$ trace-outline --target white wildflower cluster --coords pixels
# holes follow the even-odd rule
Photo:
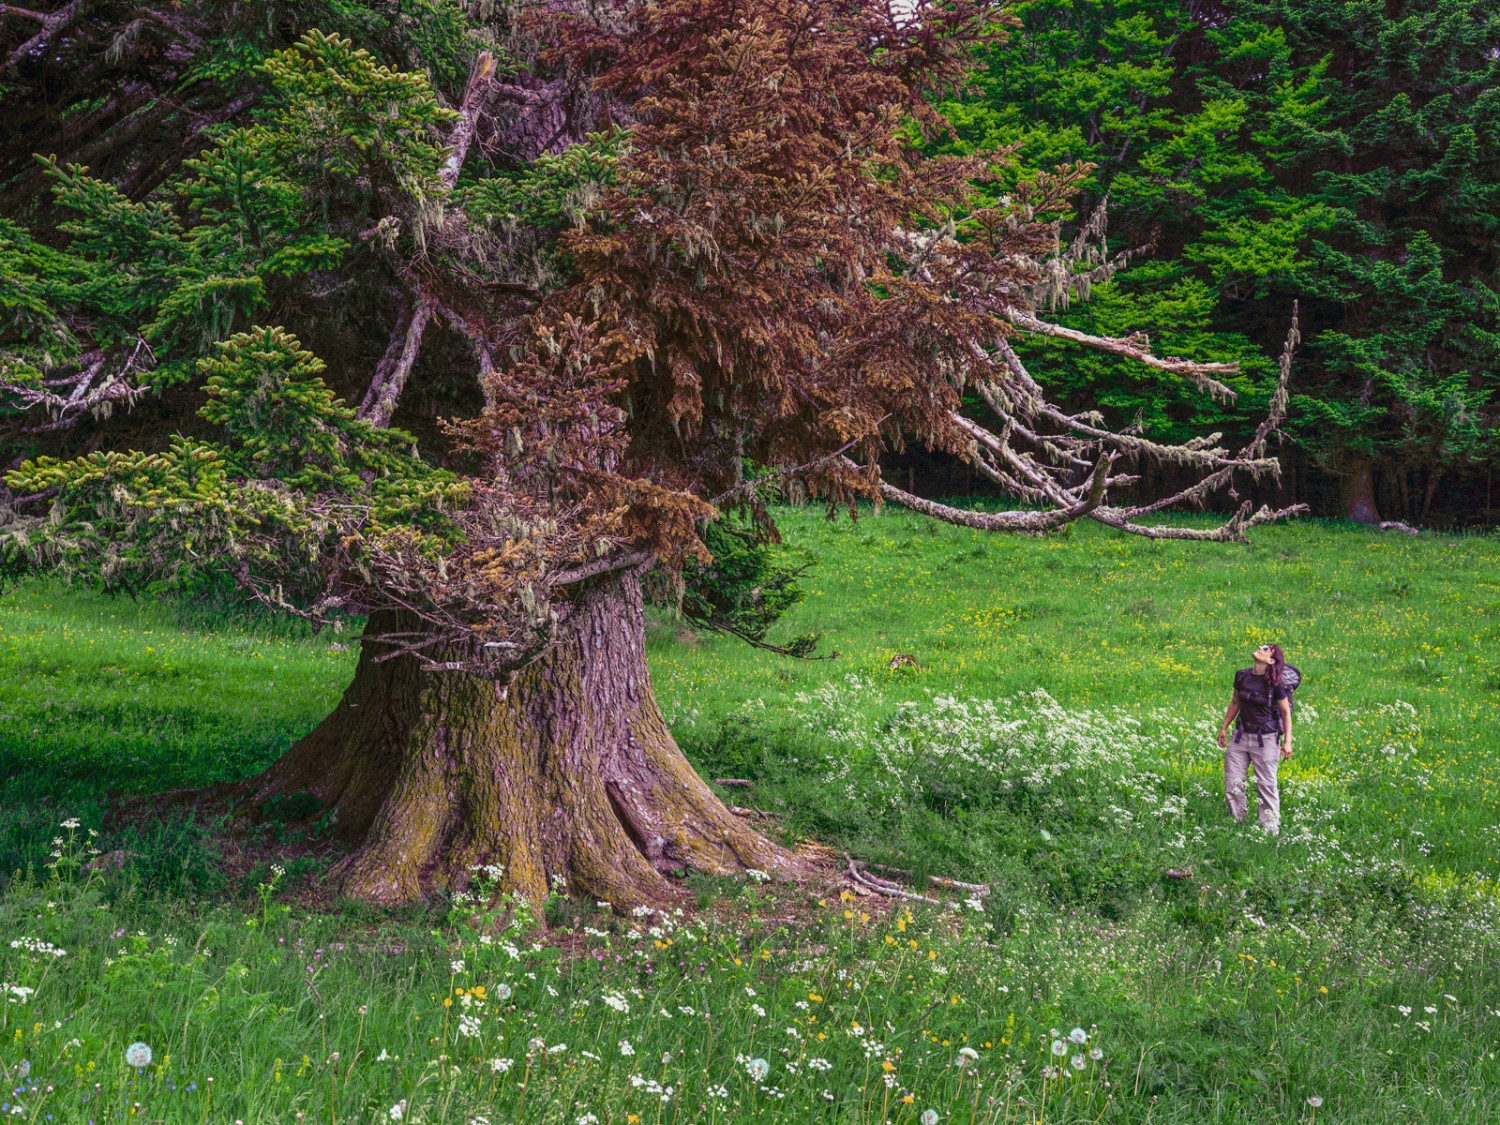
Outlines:
[[[964,699],[935,693],[928,701],[885,705],[885,698],[868,676],[852,672],[840,681],[794,696],[796,719],[839,752],[830,755],[822,782],[852,799],[894,807],[927,794],[937,782],[954,797],[1021,789],[1044,794],[1068,773],[1095,769],[1101,776],[1121,778],[1128,795],[1146,797],[1152,816],[1181,816],[1187,801],[1177,796],[1159,798],[1149,778],[1130,784],[1159,753],[1163,735],[1143,733],[1142,720],[1120,708],[1107,711],[1067,710],[1043,690],[1001,699]],[[1174,719],[1179,731],[1165,736],[1173,744],[1195,735],[1180,719]],[[879,767],[853,778],[855,762],[870,762]],[[1132,820],[1139,815],[1117,802],[1118,813]]]
[[[35,992],[34,988],[7,982],[0,982],[0,996],[4,997],[7,1002],[13,1004],[26,1004]]]
[[[658,1097],[662,1103],[669,1103],[675,1094],[675,1087],[671,1085],[664,1085],[656,1080],[637,1074],[632,1074],[629,1079],[632,1087],[643,1091],[647,1094]]]
[[[615,993],[605,994],[602,998],[602,1003],[616,1011],[622,1013],[629,1013],[630,1009],[629,1001],[623,996]]]
[[[478,1038],[481,1033],[481,1019],[477,1016],[462,1013],[459,1018],[459,1034],[466,1038]]]
[[[31,955],[32,959],[40,959],[45,957],[60,958],[66,956],[66,950],[43,940],[27,936],[12,940],[9,944],[11,949],[23,951]]]

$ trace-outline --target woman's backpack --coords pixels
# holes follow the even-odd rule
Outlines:
[[[1295,710],[1294,694],[1302,680],[1301,672],[1295,667],[1289,664],[1282,664],[1280,679],[1280,685],[1291,710]],[[1279,709],[1273,709],[1278,733],[1282,733]]]

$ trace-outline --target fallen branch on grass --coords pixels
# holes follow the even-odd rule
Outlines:
[[[850,859],[848,865],[848,873],[857,884],[884,895],[941,906],[945,904],[939,899],[898,888],[861,871],[855,861]],[[953,909],[959,909],[955,904],[947,904]]]
[[[766,819],[780,819],[783,814],[754,808],[747,808],[731,804],[728,807],[732,813],[744,817]]]

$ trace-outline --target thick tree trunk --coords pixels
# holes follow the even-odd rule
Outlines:
[[[437,887],[464,887],[477,864],[503,864],[502,888],[539,902],[558,875],[574,890],[617,905],[662,904],[682,897],[666,876],[690,867],[723,875],[755,868],[788,878],[811,873],[807,861],[763,838],[726,807],[698,777],[675,743],[654,700],[645,656],[641,591],[634,576],[607,580],[582,593],[562,639],[549,653],[505,684],[465,673],[423,673],[409,656],[378,662],[379,642],[365,640],[355,677],[335,712],[248,787],[252,800],[310,792],[334,813],[335,834],[352,849],[330,874],[344,893],[385,903],[414,900]],[[376,616],[366,633],[373,637],[394,622]]]
[[[1372,462],[1365,458],[1351,458],[1344,464],[1341,488],[1341,498],[1346,518],[1354,522],[1373,525],[1379,523],[1381,519],[1375,497]]]

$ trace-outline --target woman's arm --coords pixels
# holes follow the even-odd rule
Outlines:
[[[1224,748],[1226,744],[1226,732],[1238,713],[1239,709],[1239,700],[1237,692],[1232,694],[1217,740],[1220,748]]]
[[[1281,755],[1283,759],[1291,757],[1292,751],[1292,722],[1291,709],[1289,700],[1282,697],[1277,702],[1281,717],[1284,735],[1281,750]]]

